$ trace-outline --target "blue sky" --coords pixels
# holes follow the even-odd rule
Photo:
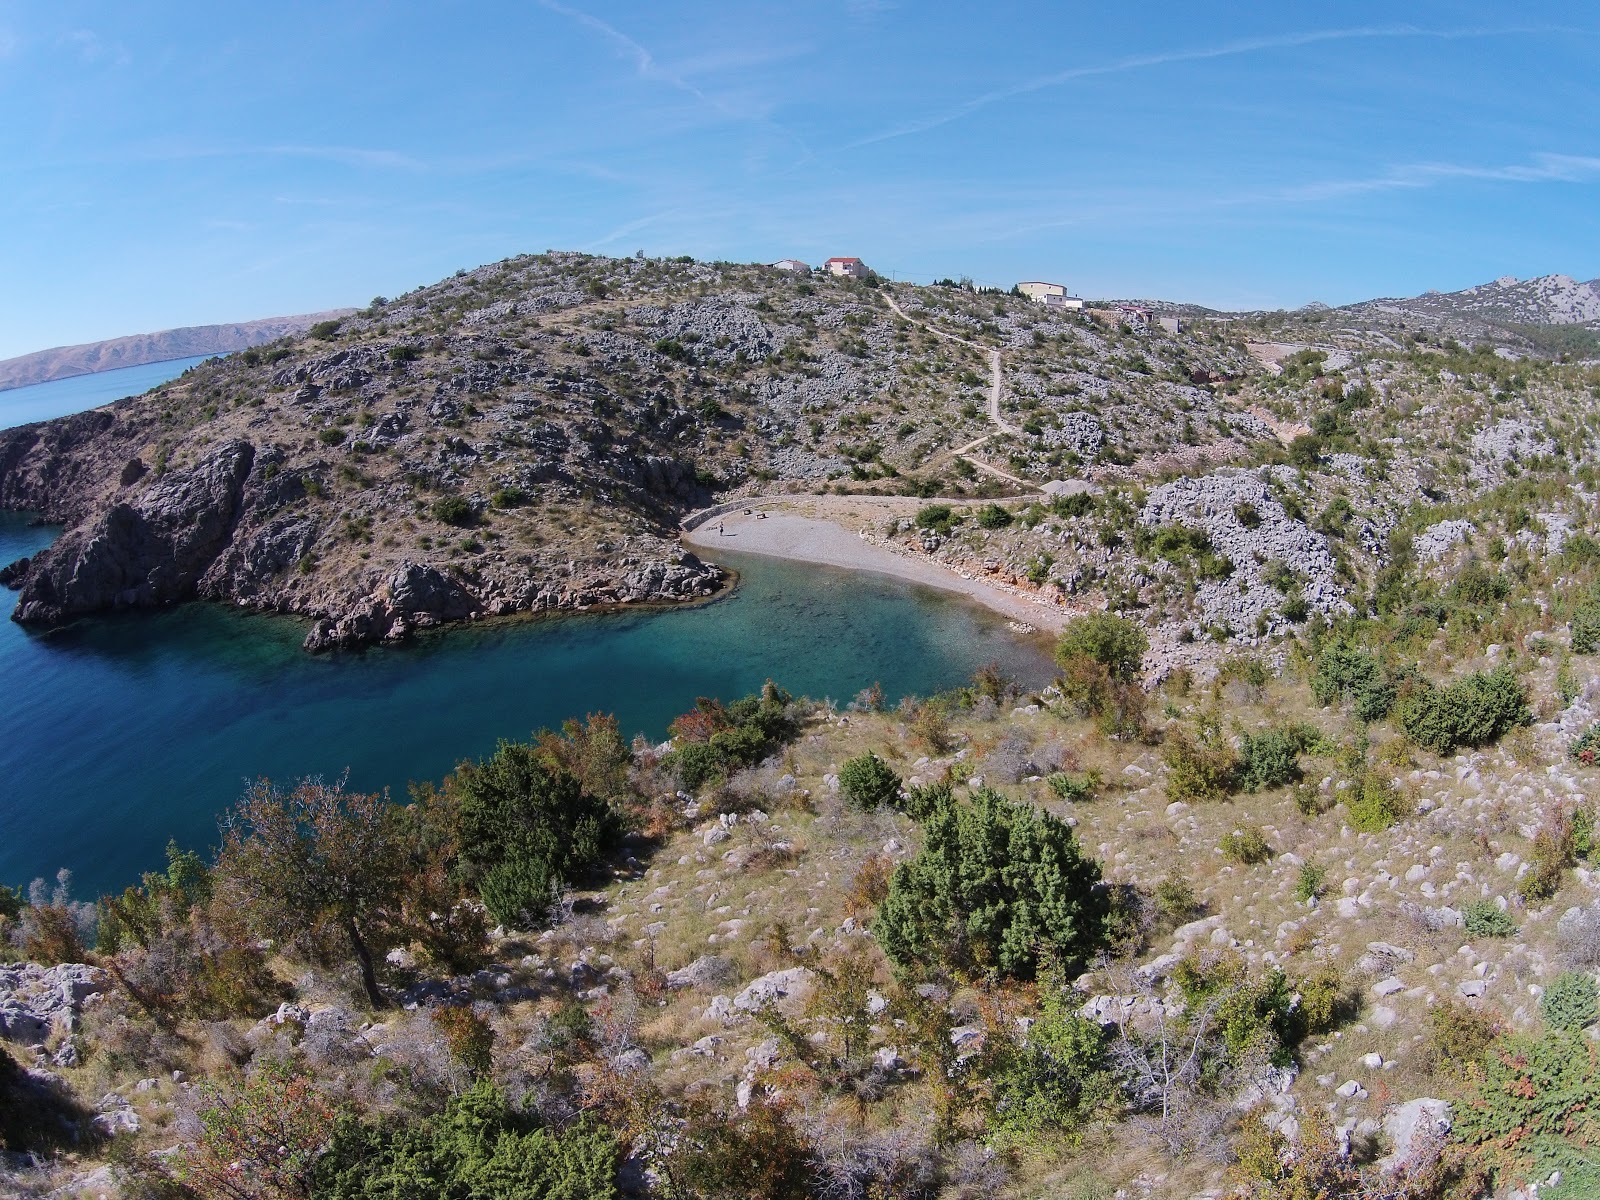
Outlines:
[[[854,254],[902,278],[962,273],[987,282],[1056,278],[1088,296],[1155,296],[1229,307],[1286,306],[1457,288],[1505,274],[1600,276],[1600,10],[1588,4],[1388,3],[926,3],[856,0],[720,4],[575,0],[407,3],[123,4],[0,0],[0,356],[134,332],[363,303],[483,262],[547,247],[749,260]]]

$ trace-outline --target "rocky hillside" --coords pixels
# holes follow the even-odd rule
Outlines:
[[[1215,337],[1144,335],[1086,317],[1054,315],[1017,298],[788,275],[762,267],[556,254],[501,262],[192,372],[152,392],[97,412],[0,434],[0,505],[35,510],[70,527],[55,547],[5,574],[21,590],[16,619],[45,626],[97,611],[201,597],[310,617],[312,647],[400,637],[417,625],[493,614],[696,597],[714,588],[718,576],[672,543],[680,515],[717,499],[796,489],[906,490],[959,496],[1013,490],[1101,469],[1126,470],[1177,449],[1203,448],[1219,461],[1246,454],[1262,427],[1216,394],[1214,383],[1255,369],[1241,347]],[[989,413],[990,348],[1004,352],[1002,421]]]
[[[354,310],[340,309],[320,313],[261,319],[239,323],[178,328],[73,346],[52,348],[0,361],[0,390],[132,366],[204,355],[226,354],[301,333],[321,321],[341,318]]]

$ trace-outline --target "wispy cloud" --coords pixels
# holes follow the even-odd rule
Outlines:
[[[1215,46],[1128,56],[1107,63],[1082,66],[1040,76],[982,94],[944,111],[901,124],[850,142],[846,148],[854,148],[921,133],[957,121],[990,106],[1017,97],[1059,87],[1078,80],[1120,74],[1174,64],[1196,62],[1341,41],[1416,38],[1456,40],[1497,36],[1534,35],[1574,31],[1552,26],[1530,26],[1431,30],[1409,25],[1389,25],[1315,31],[1237,40]]]
[[[1398,190],[1422,189],[1457,180],[1515,183],[1577,183],[1600,178],[1600,157],[1554,153],[1538,153],[1527,162],[1502,165],[1486,165],[1440,162],[1425,162],[1401,165],[1374,176],[1340,180],[1319,181],[1249,197],[1241,197],[1239,202],[1258,200],[1317,201],[1347,196]]]
[[[615,48],[623,57],[631,60],[639,77],[672,87],[725,115],[734,115],[720,103],[679,74],[663,66],[649,49],[634,39],[603,20],[553,0],[540,0],[541,6],[598,34]]]

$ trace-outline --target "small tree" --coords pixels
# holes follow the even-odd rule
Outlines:
[[[1067,624],[1059,638],[1055,652],[1058,663],[1066,670],[1079,657],[1087,658],[1105,667],[1113,679],[1129,683],[1137,678],[1144,654],[1149,645],[1145,632],[1136,622],[1110,613],[1099,612],[1077,617]]]
[[[869,811],[886,805],[893,806],[898,799],[901,781],[894,771],[874,753],[870,752],[845,761],[839,773],[839,782],[845,797],[853,806]]]
[[[619,821],[609,803],[586,792],[575,774],[553,763],[534,745],[504,741],[486,761],[462,763],[446,782],[445,789],[456,805],[462,875],[476,888],[495,919],[505,923],[528,922],[541,916],[562,888],[589,867],[610,847],[619,831]]]
[[[219,901],[257,936],[287,940],[336,929],[359,966],[362,983],[370,1003],[377,1009],[388,1005],[375,975],[374,942],[399,922],[406,881],[406,857],[395,806],[383,795],[345,793],[341,787],[309,779],[285,794],[264,780],[255,783],[222,823],[223,846],[213,875]]]
[[[1065,970],[1082,964],[1103,942],[1106,907],[1099,862],[1083,854],[1070,825],[1029,805],[1015,804],[990,789],[981,787],[967,804],[945,794],[936,798],[926,819],[926,843],[917,857],[896,869],[875,930],[887,956],[904,971],[946,966],[969,974],[991,968],[1009,977],[1032,978],[1042,954],[1052,954]]]

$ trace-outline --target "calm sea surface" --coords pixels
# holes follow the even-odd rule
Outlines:
[[[0,391],[0,429],[58,417],[97,407],[125,397],[137,395],[172,379],[211,356],[199,356],[119,369]]]
[[[1036,686],[1049,680],[1050,663],[1038,647],[1015,639],[1001,619],[958,597],[874,575],[730,554],[718,559],[742,573],[740,586],[725,599],[690,609],[584,615],[453,630],[404,646],[314,658],[298,648],[305,629],[295,622],[204,605],[97,618],[45,637],[0,618],[0,881],[14,884],[70,867],[80,898],[119,888],[160,864],[167,838],[204,850],[216,842],[215,814],[237,799],[247,779],[348,775],[352,787],[404,794],[407,781],[439,778],[463,757],[487,755],[497,743],[593,711],[615,712],[625,733],[662,737],[668,723],[702,694],[730,699],[757,689],[769,676],[794,693],[846,701],[876,680],[892,699],[963,683],[981,665],[995,660],[1013,677]],[[38,550],[57,532],[0,512],[0,563]],[[12,594],[0,590],[0,611],[8,613]]]

